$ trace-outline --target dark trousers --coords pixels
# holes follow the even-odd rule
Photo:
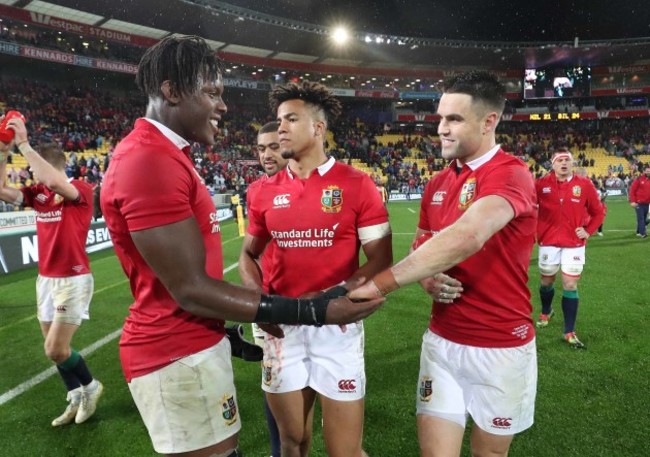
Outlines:
[[[648,215],[649,209],[649,203],[639,203],[635,209],[636,213],[637,223],[637,233],[642,235],[646,235],[646,219]]]

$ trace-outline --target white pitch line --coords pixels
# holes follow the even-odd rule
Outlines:
[[[50,367],[32,378],[24,382],[12,389],[0,395],[0,406],[6,403],[47,379],[57,373],[59,372],[54,365]],[[121,328],[98,340],[80,351],[80,354],[85,357],[117,338],[121,334],[122,330]],[[238,266],[238,262],[227,267],[223,272],[225,274]]]
[[[407,208],[408,210],[409,211],[413,213],[414,214],[417,212],[411,208]]]

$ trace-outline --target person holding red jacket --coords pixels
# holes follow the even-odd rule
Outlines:
[[[634,180],[630,188],[630,192],[629,196],[631,206],[636,210],[637,226],[636,235],[643,238],[647,238],[647,233],[646,222],[648,215],[650,203],[650,165],[647,165],[644,169],[644,174]]]
[[[559,151],[552,156],[552,171],[535,182],[539,208],[537,231],[537,240],[539,245],[540,293],[542,310],[536,325],[539,329],[546,327],[554,313],[552,306],[554,294],[554,284],[558,271],[562,271],[562,308],[564,316],[564,339],[573,348],[584,349],[585,345],[576,336],[575,329],[578,307],[578,284],[585,261],[585,249],[586,241],[604,221],[605,212],[596,188],[589,179],[573,173],[573,158],[569,151]]]

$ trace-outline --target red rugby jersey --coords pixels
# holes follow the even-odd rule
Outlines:
[[[271,270],[274,246],[274,243],[268,243],[260,259],[260,266],[262,273],[263,284],[262,285],[264,292],[268,293],[268,282],[271,275]],[[249,212],[252,205],[256,205],[253,202],[259,192],[262,192],[262,188],[264,184],[268,179],[268,175],[262,175],[259,179],[250,184],[247,191],[247,207]]]
[[[326,289],[348,279],[359,268],[359,229],[387,223],[388,215],[374,184],[367,174],[331,159],[303,180],[294,176],[288,167],[266,181],[249,208],[249,233],[256,237],[269,238],[274,246],[273,261],[268,284],[269,293],[298,297],[306,293]]]
[[[129,233],[170,224],[194,217],[198,224],[204,241],[206,257],[206,273],[216,279],[222,279],[223,269],[220,228],[215,207],[207,189],[195,169],[190,157],[179,148],[183,139],[168,132],[166,137],[157,126],[144,119],[137,119],[134,129],[116,148],[103,183],[101,195],[102,209],[117,255],[128,278],[135,301],[129,308],[120,343],[121,362],[127,380],[153,372],[182,357],[198,352],[215,344],[225,335],[224,321],[196,316],[181,309],[142,257],[133,242]]]
[[[540,246],[568,247],[566,248],[580,247],[586,245],[586,240],[578,238],[575,232],[576,228],[583,227],[591,236],[604,221],[605,211],[595,186],[589,179],[575,174],[569,179],[562,182],[558,181],[553,171],[535,181],[536,192],[539,204],[539,214],[537,232],[537,239]]]
[[[66,200],[42,184],[38,184],[27,187],[21,189],[25,206],[33,207],[36,214],[36,222],[39,262],[38,261],[39,274],[48,277],[68,277],[90,273],[89,261],[85,248],[93,210],[93,193],[92,186],[85,182],[74,179],[69,182],[79,191],[79,197],[77,201]]]
[[[426,187],[421,206],[419,228],[435,234],[454,223],[476,201],[486,196],[497,195],[507,200],[514,210],[515,216],[505,227],[491,237],[479,251],[445,273],[461,281],[464,291],[459,299],[450,304],[434,302],[429,327],[431,331],[456,343],[481,347],[513,347],[523,345],[534,338],[534,328],[532,324],[530,294],[527,284],[529,263],[534,242],[537,216],[533,179],[525,164],[520,160],[500,150],[495,150],[471,163],[475,169],[465,164],[458,173],[454,162],[430,181]]]

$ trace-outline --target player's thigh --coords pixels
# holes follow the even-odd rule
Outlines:
[[[420,413],[417,417],[417,431],[421,457],[457,457],[460,455],[465,428],[458,423],[439,417]]]
[[[128,387],[148,431],[156,451],[165,454],[186,452],[218,446],[222,443],[236,443],[236,437],[241,427],[228,342],[226,337],[217,344],[199,352],[178,360],[154,372],[132,379]],[[224,451],[228,450],[228,444],[224,444]]]
[[[314,408],[316,393],[313,389],[307,387],[300,390],[283,393],[266,393],[267,401],[275,419],[280,433],[283,444],[292,443],[296,445],[309,439],[312,434]]]
[[[79,328],[79,325],[69,323],[60,321],[53,321],[51,324],[45,340],[45,347],[49,350],[63,350],[69,348],[74,335]]]
[[[476,425],[474,425],[472,431],[470,442],[471,442],[472,455],[478,457],[488,456],[491,457],[505,457],[508,455],[508,451],[514,437],[514,435],[497,435],[487,432]]]
[[[545,277],[554,279],[556,274],[559,270],[561,262],[561,248],[550,246],[540,246],[538,253],[538,267],[543,281]]]
[[[577,281],[580,277],[586,260],[585,255],[585,247],[569,248],[562,248],[561,268],[563,276],[563,287],[567,289],[566,285],[577,286]],[[576,279],[569,279],[574,278]]]
[[[323,428],[324,438],[328,453],[330,457],[359,456],[362,446],[363,427],[364,415],[364,399],[349,401],[340,401],[321,396],[320,397],[323,419]]]

